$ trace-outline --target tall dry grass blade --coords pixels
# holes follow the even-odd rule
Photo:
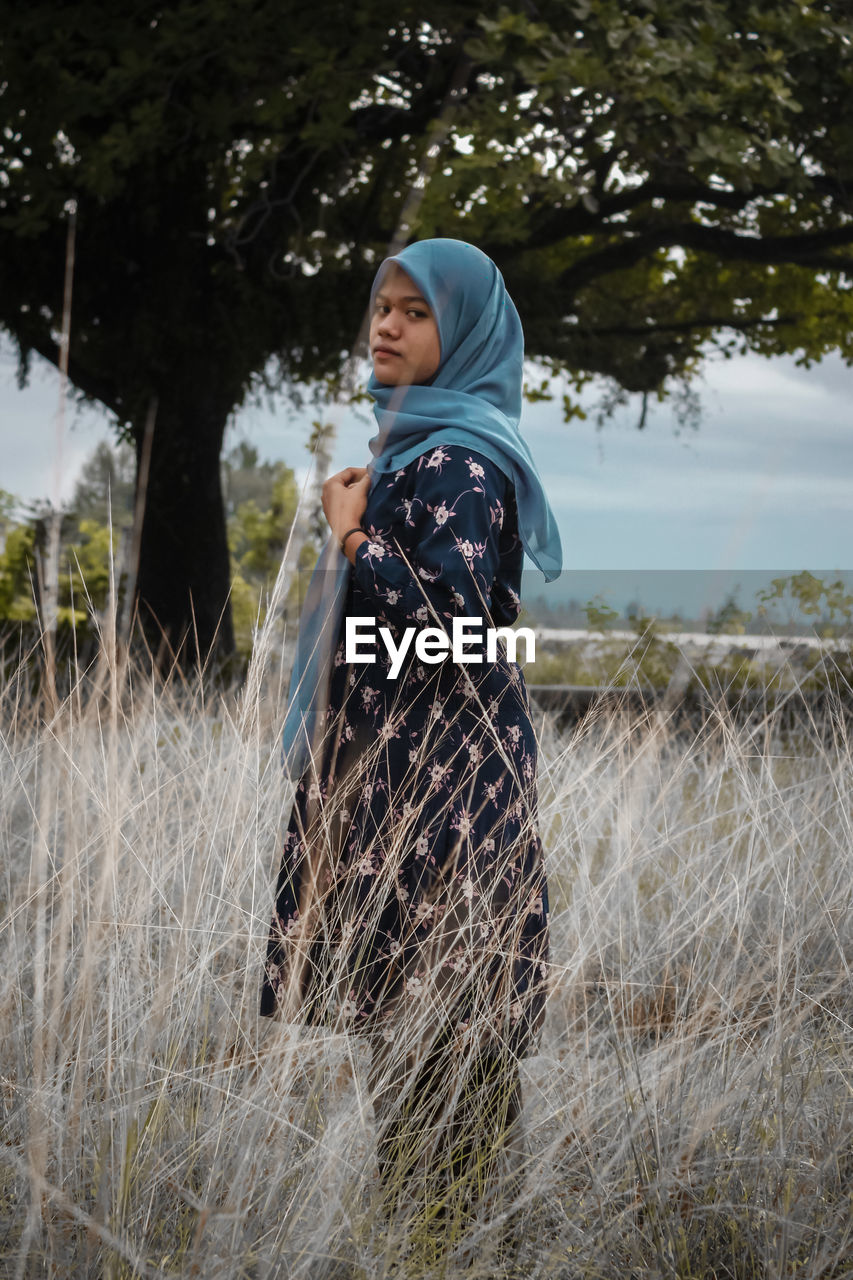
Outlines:
[[[58,362],[59,378],[55,431],[53,497],[47,525],[47,544],[44,558],[40,566],[40,622],[44,655],[44,696],[48,717],[54,715],[58,704],[56,681],[56,631],[58,615],[59,564],[62,511],[61,490],[68,382],[73,285],[75,261],[77,208],[74,200],[66,208],[68,216],[63,293],[63,303]]]
[[[150,469],[159,398],[152,396],[149,402],[138,457],[133,519],[126,563],[126,578],[125,593],[121,616],[118,627],[118,633],[125,650],[129,647],[133,623],[137,612],[136,587],[138,576],[141,539],[150,474]]]

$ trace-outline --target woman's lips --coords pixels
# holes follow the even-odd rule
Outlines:
[[[401,353],[389,348],[381,347],[375,347],[373,353],[375,358],[387,358],[397,356]]]

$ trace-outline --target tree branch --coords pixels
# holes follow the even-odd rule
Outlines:
[[[71,353],[69,357],[68,375],[69,383],[82,392],[87,397],[102,404],[120,419],[124,417],[116,386],[110,381],[92,374],[81,366]],[[59,362],[59,349],[56,343],[46,341],[39,334],[29,333],[24,337],[17,338],[23,351],[32,350],[57,369]]]
[[[758,263],[799,265],[822,270],[853,272],[853,258],[830,255],[819,251],[853,243],[853,224],[830,231],[797,235],[755,238],[721,229],[691,223],[659,228],[629,238],[586,256],[562,273],[560,286],[576,291],[601,276],[629,268],[659,249],[670,247],[690,248],[715,255],[724,260],[740,260]]]
[[[360,146],[373,146],[382,141],[398,142],[406,135],[422,136],[430,123],[444,111],[452,98],[454,104],[467,100],[477,92],[476,67],[465,54],[460,41],[445,45],[441,66],[436,59],[429,59],[429,74],[406,108],[377,103],[356,109],[351,116],[353,132]],[[320,163],[321,153],[297,143],[284,149],[273,159],[269,185],[245,212],[228,243],[229,252],[248,263],[252,258],[266,271],[270,251],[277,251],[281,220],[289,215],[297,225],[301,223],[296,198],[306,174]],[[382,166],[393,165],[393,149],[376,153]],[[308,160],[294,173],[295,159],[306,153]],[[362,238],[366,212],[362,212],[357,240]],[[340,177],[331,181],[326,174],[324,180],[334,187],[342,185]],[[347,154],[344,163],[351,168],[354,162]],[[380,188],[375,195],[385,194]]]
[[[570,208],[555,210],[553,204],[544,200],[539,204],[540,217],[534,201],[531,205],[531,225],[525,248],[545,248],[577,234],[586,234],[599,229],[613,216],[630,211],[656,199],[669,203],[708,204],[727,211],[740,212],[753,201],[788,194],[786,187],[753,186],[747,191],[723,191],[689,179],[677,182],[652,181],[600,198],[598,210],[591,212],[580,202]],[[849,203],[853,190],[853,177],[832,178],[817,176],[811,179],[814,192]]]
[[[726,328],[745,333],[762,328],[776,328],[798,323],[802,319],[802,315],[798,313],[772,318],[759,317],[739,320],[729,316],[698,316],[689,320],[643,325],[621,325],[597,327],[577,327],[584,336],[605,337],[641,337],[662,333],[688,333],[698,329],[719,329]]]

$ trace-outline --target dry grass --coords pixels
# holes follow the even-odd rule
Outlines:
[[[784,734],[770,722],[736,730],[721,716],[692,740],[653,719],[640,726],[592,715],[568,738],[541,723],[540,815],[551,887],[554,985],[540,1053],[523,1064],[529,1165],[512,1214],[485,1213],[448,1246],[417,1218],[387,1224],[379,1211],[364,1054],[358,1039],[259,1021],[255,1014],[279,845],[291,798],[278,763],[281,691],[266,692],[262,645],[245,690],[238,699],[102,668],[99,694],[80,687],[46,716],[13,682],[0,695],[0,899],[4,964],[0,973],[0,1274],[14,1276],[346,1277],[496,1275],[551,1277],[853,1277],[853,910],[853,769],[841,722]]]

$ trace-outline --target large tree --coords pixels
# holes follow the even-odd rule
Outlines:
[[[853,26],[846,0],[537,0],[498,10],[464,0],[354,4],[331,0],[284,8],[268,0],[200,0],[116,6],[101,0],[2,2],[0,29],[0,324],[17,340],[24,370],[32,351],[57,361],[70,211],[77,211],[69,373],[74,387],[105,405],[135,442],[147,485],[138,586],[146,616],[176,648],[188,632],[204,650],[233,643],[227,600],[229,569],[218,460],[228,417],[258,381],[334,378],[355,341],[371,273],[394,236],[455,235],[480,243],[500,264],[523,315],[529,352],[578,378],[601,373],[629,392],[656,393],[688,381],[710,343],[816,358],[833,347],[852,358]]]

